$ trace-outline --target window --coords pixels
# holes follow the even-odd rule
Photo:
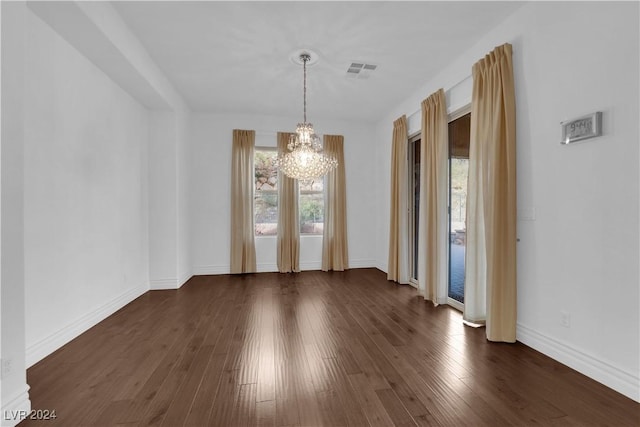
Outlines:
[[[277,177],[277,170],[274,164],[277,154],[276,149],[262,148],[256,148],[254,160],[255,180],[254,203],[254,219],[255,235],[277,235],[278,210]]]
[[[324,210],[324,185],[323,178],[319,178],[314,180],[299,182],[299,202],[300,234],[323,234]]]
[[[254,161],[255,180],[254,203],[254,219],[255,235],[262,236],[277,236],[278,211],[278,194],[277,190],[278,176],[275,161],[277,157],[277,150],[273,148],[256,147]],[[300,233],[308,235],[322,235],[324,218],[324,186],[323,177],[315,180],[299,181],[299,197],[298,201],[299,209]]]

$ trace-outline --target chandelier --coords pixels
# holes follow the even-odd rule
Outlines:
[[[328,173],[337,166],[337,161],[334,157],[326,155],[322,151],[322,144],[319,137],[316,135],[312,123],[307,123],[306,108],[306,64],[310,61],[311,57],[308,53],[302,53],[299,57],[303,65],[303,100],[304,110],[303,123],[298,123],[295,134],[291,135],[287,148],[290,151],[283,155],[279,155],[276,161],[277,168],[287,176],[294,179],[305,180],[316,179]]]

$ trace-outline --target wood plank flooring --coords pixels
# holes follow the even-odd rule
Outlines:
[[[57,419],[46,421],[24,420],[22,426],[294,426],[640,426],[639,404],[521,344],[488,343],[483,330],[463,326],[460,313],[445,306],[435,307],[418,296],[414,288],[387,282],[385,274],[375,269],[358,269],[345,272],[268,273],[239,276],[196,276],[177,291],[150,291],[29,369],[28,378],[33,409],[56,410]]]

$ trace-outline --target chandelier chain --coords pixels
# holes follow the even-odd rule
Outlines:
[[[306,106],[306,91],[307,93],[306,84],[306,64],[308,60],[309,62],[310,56],[306,54],[302,54],[301,57],[303,63],[303,114],[304,123],[308,122],[307,121]]]

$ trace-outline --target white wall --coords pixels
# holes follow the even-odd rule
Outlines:
[[[177,230],[176,221],[178,209],[176,195],[177,191],[176,132],[176,116],[171,112],[151,112],[149,119],[149,254],[149,274],[151,288],[177,288]]]
[[[22,3],[0,5],[2,12],[1,86],[2,90],[1,106],[2,114],[0,149],[0,194],[1,198],[0,225],[0,309],[1,313],[0,354],[2,368],[0,375],[0,425],[5,426],[12,426],[17,424],[20,418],[16,413],[30,410],[29,388],[26,382],[25,347],[24,230],[23,202],[24,176],[24,129],[22,124],[24,119],[24,103],[22,97],[22,88],[25,84],[24,67],[24,54],[26,9]]]
[[[224,274],[229,272],[230,176],[232,129],[256,129],[256,145],[276,145],[276,131],[293,131],[300,118],[228,114],[201,114],[193,114],[191,130],[191,163],[192,255],[195,274]],[[322,134],[342,134],[345,138],[345,162],[347,186],[347,209],[349,257],[350,268],[375,266],[375,200],[377,189],[374,184],[374,177],[377,172],[372,166],[375,158],[373,139],[374,133],[370,124],[323,120],[316,118],[312,121],[317,131]],[[276,237],[256,237],[256,257],[259,271],[277,271],[276,260]],[[321,265],[321,252],[322,240],[320,236],[301,236],[301,269],[319,269]]]
[[[184,110],[179,110],[175,113],[176,117],[176,135],[177,147],[176,151],[177,167],[177,195],[176,199],[177,207],[177,270],[178,286],[182,285],[191,277],[192,273],[191,246],[190,242],[191,234],[190,200],[191,172],[190,163],[191,159],[190,152],[190,113]]]
[[[24,92],[25,114],[25,154],[24,159],[26,334],[27,364],[32,364],[144,292],[148,289],[148,239],[147,164],[148,114],[142,106],[30,11],[27,17],[26,82]]]
[[[525,6],[480,40],[410,98],[390,112],[377,126],[378,197],[377,230],[388,230],[389,158],[392,121],[402,114],[411,114],[419,108],[420,101],[439,88],[451,89],[448,99],[458,102],[470,97],[460,93],[459,87],[472,87],[466,82],[473,64],[499,44],[512,43],[517,104],[518,232],[518,339],[636,400],[640,400],[639,373],[640,347],[639,242],[639,191],[638,68],[639,56],[638,3],[569,2],[565,3],[535,2]],[[560,145],[560,121],[601,110],[604,114],[604,136],[569,146]],[[377,265],[386,271],[388,236],[383,231],[377,238]],[[561,311],[569,312],[571,320],[569,329],[560,325]],[[535,221],[525,218],[535,211]]]
[[[189,116],[187,112],[154,111],[150,113],[149,140],[149,235],[150,239],[149,272],[151,289],[177,289],[191,277],[191,266],[189,238],[190,234],[189,207],[189,137]]]

